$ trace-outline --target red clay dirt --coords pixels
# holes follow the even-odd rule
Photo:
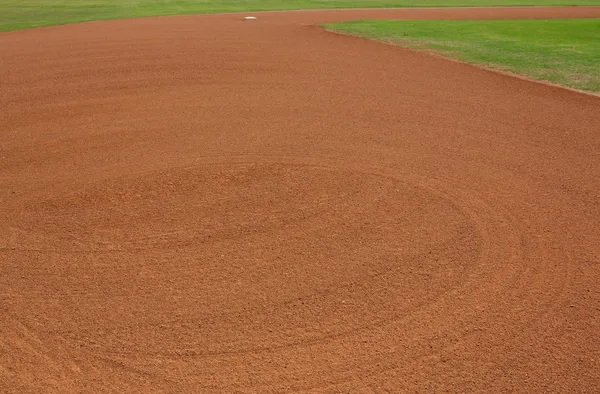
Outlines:
[[[0,392],[288,392],[358,393],[403,392],[598,392],[600,388],[600,98],[499,74],[401,48],[324,32],[315,23],[362,18],[413,19],[441,18],[600,17],[600,7],[508,8],[365,10],[257,13],[258,21],[243,22],[240,15],[181,16],[88,23],[0,34]]]

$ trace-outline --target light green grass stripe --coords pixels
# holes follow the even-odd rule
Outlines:
[[[395,0],[251,0],[0,0],[0,32],[27,28],[96,20],[140,17],[147,16],[226,12],[292,9],[355,8],[404,7],[497,6],[549,5],[553,6],[564,5],[600,5],[600,0]]]
[[[543,80],[591,92],[600,92],[600,19],[554,19],[550,20],[503,20],[481,21],[357,21],[325,25],[327,28],[335,31],[387,41],[411,48],[431,50],[445,56],[489,67],[524,75],[539,80]]]

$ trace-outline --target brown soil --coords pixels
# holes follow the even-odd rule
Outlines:
[[[243,22],[240,15],[184,16],[89,23],[0,34],[0,392],[270,392],[303,391],[332,393],[427,392],[597,392],[600,388],[600,98],[530,82],[376,42],[331,34],[315,27],[315,23],[362,18],[475,18],[600,16],[600,8],[505,8],[369,10],[258,13],[258,21]]]

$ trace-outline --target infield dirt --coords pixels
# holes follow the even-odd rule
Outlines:
[[[253,13],[259,20],[248,22],[236,14],[169,17],[97,22],[0,34],[0,392],[262,392],[306,391],[331,393],[404,392],[596,392],[600,387],[600,98],[519,79],[389,45],[327,33],[314,24],[362,18],[433,19],[600,17],[600,7],[355,10]]]

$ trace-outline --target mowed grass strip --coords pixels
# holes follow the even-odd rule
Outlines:
[[[328,30],[380,40],[416,49],[431,51],[444,56],[492,68],[519,74],[532,78],[592,92],[600,93],[600,19],[554,19],[548,20],[437,21],[356,21],[324,25]]]
[[[340,8],[422,7],[497,6],[547,5],[552,6],[563,5],[600,5],[600,0],[285,0],[123,0],[0,0],[0,31],[5,31],[86,21],[150,16],[207,13],[276,10]]]

